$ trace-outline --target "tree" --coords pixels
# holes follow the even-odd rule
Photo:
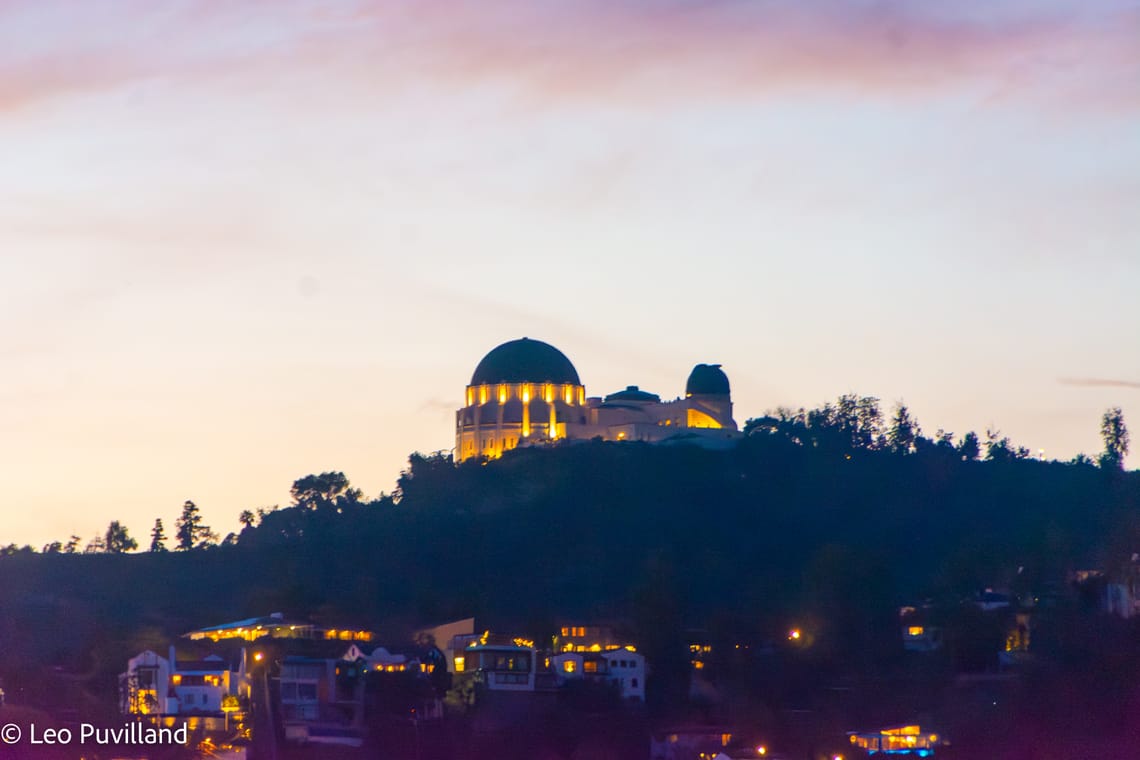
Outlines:
[[[245,528],[252,528],[255,521],[255,516],[253,512],[247,509],[242,511],[239,515],[239,523]]]
[[[42,553],[47,554],[57,554],[62,553],[63,545],[60,541],[53,541],[42,548]]]
[[[97,535],[88,542],[84,548],[83,553],[86,554],[97,554],[106,552],[106,546],[105,537],[101,535]]]
[[[1100,458],[1100,465],[1105,468],[1123,469],[1125,456],[1129,453],[1130,436],[1124,422],[1122,410],[1119,406],[1107,409],[1102,417],[1101,428],[1101,434],[1105,449]]]
[[[962,439],[957,449],[964,461],[972,461],[977,460],[980,455],[981,451],[979,439],[975,432],[969,431]]]
[[[67,554],[74,554],[78,552],[78,549],[81,538],[77,535],[72,534],[69,538],[69,540],[62,551]]]
[[[154,525],[151,532],[151,541],[149,551],[159,553],[167,551],[166,543],[166,537],[163,524],[161,518],[156,518]]]
[[[363,496],[362,490],[351,488],[348,478],[341,472],[326,472],[319,475],[308,475],[293,482],[291,490],[296,506],[309,510],[332,509],[343,511],[344,507],[358,504]]]
[[[217,537],[208,526],[202,524],[202,519],[199,508],[193,501],[189,500],[184,502],[182,514],[176,523],[177,550],[184,551],[196,548],[203,548],[216,542]]]
[[[886,437],[889,450],[897,454],[910,454],[914,450],[917,440],[921,435],[921,430],[916,419],[912,417],[907,406],[901,400],[896,405]]]
[[[1000,430],[993,428],[987,428],[986,433],[986,461],[1009,461],[1014,458],[1012,443],[1008,437],[1002,436]]]
[[[117,520],[110,523],[104,535],[104,550],[106,553],[119,554],[137,549],[138,545],[136,540],[129,536],[127,528]]]

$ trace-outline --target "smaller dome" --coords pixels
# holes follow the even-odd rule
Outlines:
[[[643,391],[637,385],[629,386],[624,390],[610,394],[605,397],[605,403],[616,401],[628,401],[649,402],[660,403],[660,397],[656,394]]]
[[[719,364],[699,364],[694,367],[689,376],[686,385],[686,395],[722,395],[726,396],[730,394],[729,380]]]

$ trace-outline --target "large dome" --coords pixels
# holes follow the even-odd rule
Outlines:
[[[698,364],[693,369],[688,378],[686,385],[686,395],[730,395],[729,381],[726,375],[721,369],[719,364]]]
[[[501,383],[551,383],[580,385],[579,377],[571,361],[558,349],[544,342],[525,338],[503,343],[492,350],[480,361],[473,374],[470,385],[477,385]]]

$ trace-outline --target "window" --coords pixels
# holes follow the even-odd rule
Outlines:
[[[576,670],[576,661],[567,659],[569,660],[564,661],[562,665],[563,671],[566,673],[574,673]]]
[[[152,667],[137,668],[136,675],[137,681],[139,689],[155,689],[157,682],[157,668]]]
[[[587,673],[597,673],[598,669],[598,663],[592,660],[584,662],[583,671]]]
[[[631,687],[634,688],[638,688],[638,679],[636,678],[632,678],[631,681]]]
[[[562,637],[566,637],[570,636],[570,628],[568,627],[562,627],[561,632]]]

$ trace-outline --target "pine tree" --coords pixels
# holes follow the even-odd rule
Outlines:
[[[167,548],[165,544],[166,540],[166,536],[161,518],[156,518],[154,525],[151,532],[151,542],[149,552],[166,552]]]
[[[1123,469],[1124,459],[1129,451],[1130,437],[1124,422],[1123,414],[1120,407],[1114,407],[1105,411],[1102,417],[1101,433],[1105,448],[1100,458],[1101,466],[1107,468]]]

